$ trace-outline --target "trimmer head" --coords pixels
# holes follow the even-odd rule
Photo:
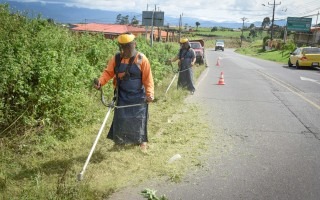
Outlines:
[[[77,176],[77,180],[80,181],[84,180],[83,179],[83,172],[80,172]]]

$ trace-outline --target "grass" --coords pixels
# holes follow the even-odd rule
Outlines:
[[[246,55],[256,57],[263,59],[277,62],[282,63],[287,63],[290,53],[289,51],[273,50],[266,51],[262,49],[262,40],[257,40],[253,42],[249,44],[248,44],[246,48],[239,48],[235,51],[237,52]]]
[[[185,104],[184,100],[188,92],[176,89],[176,82],[165,96],[165,91],[171,80],[173,73],[163,84],[156,88],[156,102],[150,104],[150,118],[148,126],[149,134],[149,148],[147,153],[143,153],[138,146],[114,147],[112,141],[105,139],[110,126],[112,117],[110,116],[104,132],[101,137],[81,182],[76,181],[77,174],[81,171],[107,110],[99,101],[99,94],[93,97],[94,110],[88,110],[88,114],[96,116],[96,122],[92,125],[73,130],[75,136],[65,141],[59,141],[48,133],[40,135],[34,135],[32,130],[19,138],[0,138],[1,159],[0,168],[0,189],[1,199],[100,199],[107,198],[111,194],[127,186],[132,186],[152,178],[166,178],[171,181],[178,182],[182,179],[186,172],[192,168],[202,166],[200,156],[206,149],[210,131],[206,121],[200,117],[201,110],[195,105]],[[175,154],[180,154],[183,158],[168,165],[168,160]],[[195,67],[195,76],[198,77],[205,66]]]

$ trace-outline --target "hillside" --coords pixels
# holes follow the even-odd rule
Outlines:
[[[46,4],[35,2],[18,2],[12,1],[0,0],[0,3],[4,3],[7,2],[14,11],[28,11],[29,15],[35,17],[40,14],[45,18],[49,18],[53,19],[57,22],[64,23],[85,23],[89,22],[106,23],[115,23],[117,15],[120,14],[124,16],[128,15],[130,20],[135,16],[141,23],[142,19],[142,13],[122,12],[118,12],[106,10],[90,9],[75,7],[68,7],[58,3],[52,4]],[[232,22],[216,22],[215,19],[210,20],[203,20],[194,18],[182,17],[182,24],[187,24],[190,26],[195,26],[195,22],[200,22],[200,27],[215,27],[238,28],[242,28],[242,23]],[[164,25],[174,25],[178,26],[179,22],[179,16],[175,17],[165,15]],[[245,26],[248,26],[252,23],[256,26],[261,26],[261,22],[249,22],[251,23],[245,23]],[[282,26],[287,22],[283,20],[281,21],[275,21],[275,24]]]

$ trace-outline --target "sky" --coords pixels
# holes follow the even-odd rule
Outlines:
[[[13,1],[26,2],[40,2],[44,4],[57,3],[65,4],[67,6],[74,6],[84,8],[118,11],[127,11],[141,13],[144,11],[150,11],[155,10],[164,12],[165,16],[178,17],[188,17],[220,22],[230,21],[231,22],[244,22],[248,23],[258,21],[262,21],[266,17],[270,17],[272,20],[273,11],[273,7],[275,8],[274,17],[275,20],[281,19],[285,19],[288,17],[309,17],[313,19],[312,24],[320,23],[320,16],[317,18],[320,8],[320,0],[249,0],[170,0],[15,0]]]

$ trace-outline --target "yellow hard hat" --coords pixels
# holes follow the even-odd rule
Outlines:
[[[126,34],[122,34],[118,36],[118,41],[120,44],[124,44],[132,42],[135,38],[135,36],[133,34],[129,33],[124,33]]]
[[[186,38],[181,38],[180,41],[180,43],[184,43],[188,42],[188,39]]]

